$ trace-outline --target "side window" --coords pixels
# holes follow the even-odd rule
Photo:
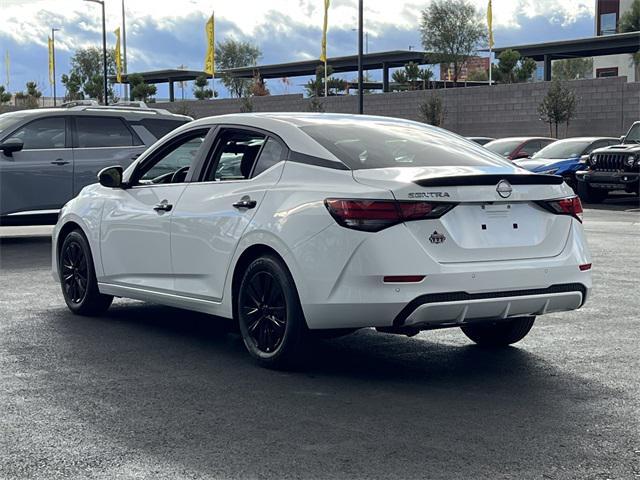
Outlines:
[[[277,163],[283,160],[284,152],[283,146],[277,141],[270,137],[265,144],[261,152],[257,162],[252,176],[255,177]]]
[[[79,148],[104,147],[113,147],[130,146],[134,145],[134,139],[132,134],[121,119],[116,117],[77,116],[76,121]]]
[[[592,143],[589,147],[588,147],[584,153],[585,154],[590,154],[593,150],[604,147],[610,145],[609,141],[607,140],[603,140]]]
[[[139,178],[142,183],[170,183],[170,178],[165,179],[168,181],[160,181],[165,174],[168,178],[180,170],[184,170],[179,181],[184,181],[189,167],[191,167],[206,136],[209,131],[204,130],[200,130],[194,134],[183,138],[160,153],[155,160],[144,167]]]
[[[153,135],[158,139],[164,136],[180,126],[181,126],[188,122],[182,120],[162,119],[143,119],[140,123]]]
[[[526,143],[521,149],[520,152],[524,152],[528,154],[530,156],[537,152],[537,151],[541,149],[541,146],[540,141],[534,140],[536,141],[531,141]]]
[[[265,136],[254,132],[237,129],[229,129],[221,133],[219,141],[213,156],[213,161],[210,170],[205,177],[205,181],[218,181],[239,180],[248,179],[261,148],[265,142]]]
[[[18,138],[22,140],[24,144],[24,149],[48,149],[65,148],[66,136],[65,119],[62,117],[53,117],[51,118],[45,118],[31,122],[9,136]]]

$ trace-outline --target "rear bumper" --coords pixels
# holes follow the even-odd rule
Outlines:
[[[540,315],[548,313],[578,309],[586,301],[587,289],[583,284],[565,284],[555,285],[545,289],[537,289],[487,293],[483,294],[469,294],[464,292],[424,295],[413,300],[397,315],[393,322],[394,327],[410,326],[419,328],[424,326],[429,328],[461,325],[470,320],[487,319],[503,319],[526,315]]]
[[[626,189],[638,186],[640,175],[638,172],[630,172],[624,171],[620,172],[600,171],[595,170],[593,171],[580,171],[576,172],[576,178],[580,181],[587,182],[591,187],[595,188],[612,190],[619,189]]]

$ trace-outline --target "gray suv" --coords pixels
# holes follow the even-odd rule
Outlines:
[[[55,222],[58,210],[85,186],[95,182],[98,171],[105,167],[118,164],[126,167],[149,146],[169,132],[192,119],[186,116],[172,114],[166,110],[128,107],[74,106],[70,108],[61,108],[30,110],[0,114],[0,225],[19,225]]]

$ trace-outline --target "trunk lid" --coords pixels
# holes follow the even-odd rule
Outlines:
[[[532,174],[515,167],[414,167],[353,170],[354,179],[360,183],[390,190],[397,200],[422,200],[426,201],[456,203],[456,207],[438,219],[405,222],[406,227],[432,258],[441,263],[452,263],[526,259],[552,257],[561,253],[569,236],[571,224],[571,216],[553,214],[536,204],[536,200],[560,198],[572,195],[570,190],[559,177]]]

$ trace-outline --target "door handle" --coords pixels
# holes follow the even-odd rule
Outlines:
[[[252,209],[256,207],[257,203],[255,200],[251,200],[250,197],[246,196],[247,197],[243,197],[239,202],[233,203],[233,207],[241,209],[242,208],[248,209]]]
[[[69,164],[70,162],[60,158],[50,162],[50,163],[54,165],[60,165],[60,166]]]
[[[172,210],[173,205],[168,203],[165,201],[154,206],[153,208],[155,211],[162,212],[160,211],[168,212]]]

